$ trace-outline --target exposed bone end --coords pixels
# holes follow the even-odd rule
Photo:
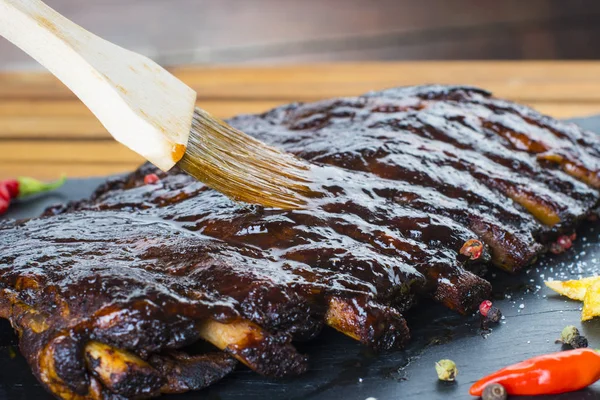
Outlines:
[[[224,377],[235,369],[237,362],[227,354],[220,352],[191,356],[187,354],[179,352],[171,352],[168,354],[150,356],[149,363],[160,372],[163,377],[167,379],[167,383],[161,388],[161,393],[178,393],[205,388]]]
[[[268,334],[261,328],[252,322],[245,320],[239,320],[229,323],[221,323],[209,320],[200,325],[198,328],[201,333],[201,337],[222,350],[231,345],[243,346],[251,344],[258,341],[264,340],[264,336]]]
[[[48,390],[58,397],[72,399],[92,399],[101,398],[102,392],[90,389],[90,380],[81,357],[81,348],[76,341],[68,334],[47,337],[50,326],[49,318],[46,314],[35,309],[26,303],[19,300],[15,292],[3,289],[0,293],[0,316],[10,319],[11,323],[19,335],[21,351]],[[43,341],[41,337],[47,338]],[[44,342],[49,338],[49,342]]]
[[[235,369],[236,361],[223,353],[194,356],[174,352],[164,355],[152,355],[148,362],[130,352],[96,341],[91,341],[86,344],[81,363],[69,353],[69,336],[59,336],[46,347],[40,356],[40,375],[42,380],[55,395],[64,399],[83,400],[91,400],[113,398],[112,394],[119,398],[144,398],[157,396],[161,393],[179,393],[203,388],[217,381]],[[80,390],[73,390],[73,380],[77,381],[77,375],[80,365],[86,377],[84,385],[78,385]],[[68,356],[62,364],[74,364],[75,375],[61,371],[61,361],[64,355]],[[93,376],[87,376],[88,370]]]
[[[17,297],[17,293],[11,290],[5,289],[0,292],[0,318],[4,318],[9,319],[17,332],[21,335],[24,329],[28,329],[37,334],[45,332],[50,326],[47,315],[39,311],[22,301]]]
[[[522,206],[539,221],[543,224],[551,227],[561,222],[561,219],[552,207],[534,196],[530,193],[513,188],[507,188],[507,195],[513,200]]]
[[[563,165],[563,170],[572,176],[582,181],[593,188],[600,189],[600,177],[598,171],[592,171],[576,164],[571,162],[565,162]]]
[[[91,341],[86,345],[84,353],[88,368],[97,379],[108,389],[112,392],[118,394],[128,397],[149,396],[158,395],[165,381],[155,369],[148,363],[132,353],[95,341]]]
[[[272,335],[255,324],[247,320],[241,319],[230,323],[224,323],[208,320],[198,325],[198,330],[202,338],[228,353],[258,373],[269,376],[280,377],[300,374],[306,371],[308,367],[308,361],[306,356],[300,355],[290,343],[290,337],[282,335],[278,336]]]
[[[538,155],[537,158],[548,162],[557,164],[568,174],[594,188],[600,189],[600,173],[597,171],[593,171],[581,165],[575,160],[569,160],[561,154],[549,151]]]
[[[379,350],[385,350],[401,347],[410,337],[408,328],[404,319],[397,311],[391,308],[379,305],[367,299],[345,299],[332,296],[329,300],[329,307],[325,317],[327,324],[337,330],[354,339]]]
[[[90,379],[83,356],[83,348],[78,341],[69,334],[65,334],[54,338],[48,345],[52,347],[53,359],[53,366],[55,375],[63,381],[72,390],[79,394],[87,394],[89,387]]]
[[[543,246],[537,242],[532,236],[508,231],[496,225],[488,223],[485,219],[472,217],[470,228],[480,237],[482,241],[488,245],[491,251],[491,259],[493,264],[498,267],[510,272],[514,272],[525,266],[534,262],[538,254],[542,252]]]
[[[483,300],[489,299],[491,291],[491,284],[484,279],[467,271],[457,269],[452,276],[440,276],[438,279],[438,285],[434,294],[434,299],[449,308],[463,314],[470,312],[476,309]]]
[[[56,360],[62,359],[57,356],[57,345],[65,336],[60,336],[50,342],[40,351],[38,362],[38,371],[41,382],[45,384],[48,390],[58,398],[73,400],[99,400],[104,399],[103,390],[101,386],[96,382],[93,384],[84,386],[83,391],[74,390],[72,382],[67,382],[59,375]]]

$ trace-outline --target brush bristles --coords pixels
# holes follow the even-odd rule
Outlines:
[[[202,110],[196,108],[186,152],[183,158],[179,161],[178,166],[188,173],[212,188],[235,200],[277,208],[298,208],[306,203],[305,194],[309,193],[308,166],[296,157],[266,145],[219,120]]]

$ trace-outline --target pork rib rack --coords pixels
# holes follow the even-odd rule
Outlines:
[[[561,235],[570,235],[582,220],[594,216],[598,202],[600,143],[596,136],[573,125],[547,118],[526,107],[491,97],[486,91],[467,87],[423,86],[387,90],[358,97],[284,106],[259,116],[239,116],[229,122],[244,131],[309,161],[315,178],[315,198],[309,210],[284,211],[237,204],[177,171],[161,175],[158,184],[143,185],[144,174],[158,172],[147,164],[127,177],[106,182],[89,200],[51,208],[41,218],[3,223],[0,228],[0,316],[9,319],[20,337],[21,349],[39,380],[56,396],[66,399],[135,398],[200,389],[230,373],[238,361],[260,373],[273,376],[300,374],[308,368],[306,357],[296,352],[291,341],[311,339],[326,325],[377,349],[400,348],[410,335],[402,314],[420,298],[430,297],[461,313],[470,312],[490,292],[490,284],[477,275],[489,264],[514,272],[534,262]],[[181,349],[201,339],[217,347],[211,354],[187,354]],[[465,252],[464,244],[472,239],[483,244],[474,252]]]

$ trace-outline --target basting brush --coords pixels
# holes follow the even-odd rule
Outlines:
[[[236,200],[270,207],[295,208],[305,204],[305,195],[309,193],[308,166],[295,157],[269,146],[243,133],[195,106],[197,94],[192,89],[150,59],[122,48],[92,34],[61,15],[39,0],[0,0],[0,34],[30,55],[57,77],[90,109],[115,139],[139,154],[162,170],[167,171],[176,165],[205,184]]]

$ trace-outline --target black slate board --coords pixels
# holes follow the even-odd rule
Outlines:
[[[588,338],[592,347],[600,348],[600,319],[580,324],[580,303],[566,300],[554,294],[543,285],[543,280],[552,277],[558,279],[571,279],[600,272],[600,227],[597,223],[581,228],[575,248],[560,256],[545,257],[529,271],[513,276],[497,271],[490,271],[488,278],[493,282],[497,306],[501,308],[506,318],[491,334],[483,336],[479,328],[478,316],[459,316],[432,302],[425,302],[406,315],[414,339],[405,350],[378,355],[343,335],[328,329],[317,339],[311,342],[298,344],[297,348],[311,356],[311,370],[303,376],[283,381],[266,379],[242,367],[218,384],[204,391],[164,397],[171,400],[197,398],[230,400],[253,399],[326,399],[363,400],[368,398],[385,399],[470,399],[468,389],[472,383],[483,375],[515,362],[537,355],[559,350],[561,346],[554,343],[563,327],[569,324],[577,325]],[[17,349],[17,340],[7,321],[0,321],[0,399],[51,399],[32,375],[29,368]],[[87,197],[103,179],[70,180],[61,190],[49,195],[18,204],[6,216],[12,218],[23,218],[37,215],[49,204]],[[457,363],[459,370],[457,382],[450,384],[437,381],[433,363],[442,358],[450,358]],[[600,383],[583,391],[555,396],[534,397],[540,400],[569,400],[600,399]],[[574,121],[588,129],[600,133],[600,116]]]

